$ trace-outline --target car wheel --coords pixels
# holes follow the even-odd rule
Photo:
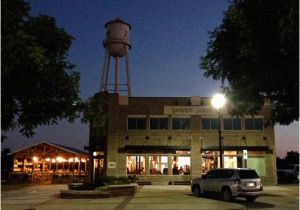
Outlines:
[[[246,197],[245,197],[247,201],[252,202],[258,197],[252,196],[248,196]]]
[[[201,193],[201,191],[199,186],[195,186],[193,189],[193,195],[197,197],[200,197]]]
[[[222,197],[224,201],[229,201],[233,200],[232,194],[230,190],[231,189],[226,188],[222,190]]]

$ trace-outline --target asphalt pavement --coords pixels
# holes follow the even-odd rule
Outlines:
[[[199,210],[203,209],[207,210],[222,209],[238,210],[243,209],[276,209],[280,210],[284,209],[299,210],[299,185],[293,185],[265,186],[263,196],[259,197],[255,202],[251,203],[242,198],[237,199],[233,202],[224,202],[217,196],[208,196],[197,198],[191,194],[189,186],[157,185],[152,185],[139,187],[138,191],[135,196],[127,196],[102,199],[60,199],[59,194],[60,190],[66,190],[68,185],[35,185],[17,190],[6,191],[1,193],[1,209],[5,210],[95,210],[170,210]]]

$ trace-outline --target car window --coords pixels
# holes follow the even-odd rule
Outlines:
[[[209,172],[204,176],[207,178],[216,178],[217,175],[215,170]]]
[[[217,169],[215,178],[223,178],[224,171],[222,170],[218,170]]]
[[[222,178],[228,178],[232,177],[233,173],[234,175],[234,170],[226,170],[222,171]]]
[[[255,170],[240,170],[239,173],[240,178],[243,179],[258,178],[259,178],[259,177]]]

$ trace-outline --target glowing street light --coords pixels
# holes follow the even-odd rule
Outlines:
[[[214,95],[211,102],[213,107],[217,109],[219,109],[223,107],[225,105],[226,101],[225,97],[224,95],[219,93],[219,94]]]
[[[225,105],[226,101],[225,97],[224,95],[219,93],[219,94],[214,95],[211,102],[212,106],[218,110],[218,116],[219,126],[218,130],[219,136],[219,144],[220,162],[220,168],[223,168],[223,155],[222,144],[221,127],[221,118],[220,109]]]

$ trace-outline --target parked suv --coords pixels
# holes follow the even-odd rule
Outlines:
[[[216,193],[221,194],[223,199],[226,201],[230,201],[237,197],[245,197],[247,201],[254,201],[258,196],[262,194],[263,189],[261,180],[260,178],[254,169],[244,168],[231,169],[229,168],[222,168],[218,169],[214,169],[210,171],[206,174],[201,177],[193,179],[191,182],[191,190],[194,195],[198,197],[203,194],[210,193]]]

